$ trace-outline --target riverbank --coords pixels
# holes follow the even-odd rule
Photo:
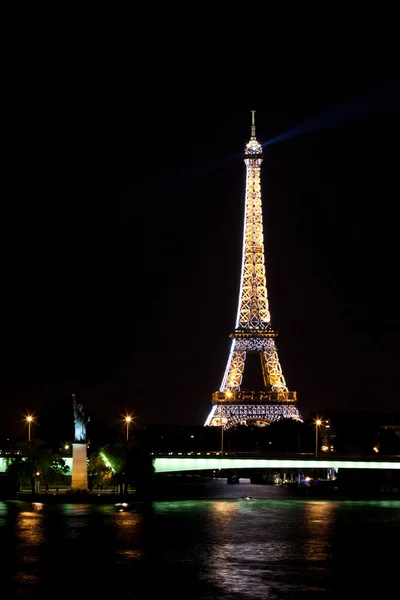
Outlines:
[[[229,484],[225,478],[209,478],[203,477],[190,479],[166,478],[161,478],[154,487],[151,497],[149,501],[163,502],[184,500],[236,500],[247,497],[254,500],[288,500],[292,499],[317,500],[359,500],[363,501],[374,500],[400,500],[400,494],[388,491],[383,491],[377,494],[375,490],[346,490],[335,487],[334,482],[329,485],[322,484],[316,485],[273,485],[253,484],[247,479],[241,479],[239,483]],[[113,505],[124,502],[130,504],[143,504],[141,498],[133,491],[127,494],[121,494],[114,491],[98,491],[73,493],[69,490],[44,492],[37,494],[31,494],[25,490],[12,497],[3,497],[2,500],[17,500],[27,502],[36,502],[46,504],[84,504]]]
[[[39,502],[45,504],[115,504],[121,502],[126,502],[130,503],[135,502],[139,503],[140,501],[136,494],[129,494],[125,495],[102,493],[83,493],[79,494],[69,493],[60,493],[56,494],[46,493],[35,494],[27,493],[18,493],[12,500],[31,502]]]

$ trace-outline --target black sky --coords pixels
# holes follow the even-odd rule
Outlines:
[[[250,134],[250,109],[257,109],[257,136],[261,143],[344,101],[377,93],[381,100],[368,115],[266,147],[262,173],[267,279],[273,326],[279,331],[278,350],[289,388],[297,390],[301,413],[328,408],[373,408],[400,411],[398,353],[399,125],[399,74],[395,59],[399,44],[395,38],[332,38],[284,52],[285,43],[261,46],[253,56],[248,47],[210,51],[194,44],[183,49],[166,45],[161,48],[94,48],[81,52],[10,48],[3,56],[1,114],[3,243],[2,262],[2,431],[20,432],[20,415],[26,410],[38,410],[73,393],[97,416],[112,423],[125,409],[134,411],[140,423],[202,424],[210,408],[211,393],[219,388],[226,362],[236,314],[240,270],[245,174],[242,152]]]

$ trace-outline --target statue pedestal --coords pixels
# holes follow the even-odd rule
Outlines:
[[[84,490],[88,490],[87,458],[87,443],[72,443],[73,450],[72,455],[72,469],[71,490],[76,491],[77,489]]]

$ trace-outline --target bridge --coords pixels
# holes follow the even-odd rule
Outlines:
[[[154,455],[155,473],[166,473],[203,470],[212,471],[228,469],[232,470],[239,469],[276,469],[280,470],[299,469],[363,469],[396,470],[400,469],[400,456],[377,457],[349,456],[333,456],[335,455],[316,457],[310,454],[298,455],[285,455],[277,456],[240,453],[235,454],[231,453],[171,453],[166,456]]]
[[[259,455],[255,453],[234,453],[208,452],[194,453],[176,452],[165,455],[153,454],[155,473],[169,473],[191,471],[200,471],[273,469],[285,471],[292,469],[361,469],[400,470],[400,456],[383,456],[377,457],[325,455],[316,458],[313,454],[273,455]],[[7,465],[7,457],[0,455],[0,473],[5,473]],[[69,469],[66,475],[71,475],[72,469],[72,457],[63,457]]]

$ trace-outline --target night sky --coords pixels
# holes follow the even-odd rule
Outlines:
[[[400,411],[398,284],[400,179],[398,142],[400,132],[398,42],[394,38],[321,38],[316,42],[284,52],[285,40],[260,46],[253,54],[246,45],[209,51],[194,43],[183,49],[166,44],[151,53],[148,48],[98,49],[35,52],[31,47],[10,48],[2,57],[1,130],[2,263],[1,268],[2,364],[0,432],[22,433],[21,412],[38,411],[75,393],[90,413],[112,424],[127,409],[141,424],[202,424],[211,408],[211,395],[220,385],[227,360],[238,301],[243,223],[245,170],[242,153],[250,135],[250,109],[256,109],[257,139],[263,143],[321,114],[315,130],[265,147],[262,175],[267,281],[273,327],[279,331],[278,352],[289,388],[298,392],[298,407],[304,416],[315,410],[358,408]]]

